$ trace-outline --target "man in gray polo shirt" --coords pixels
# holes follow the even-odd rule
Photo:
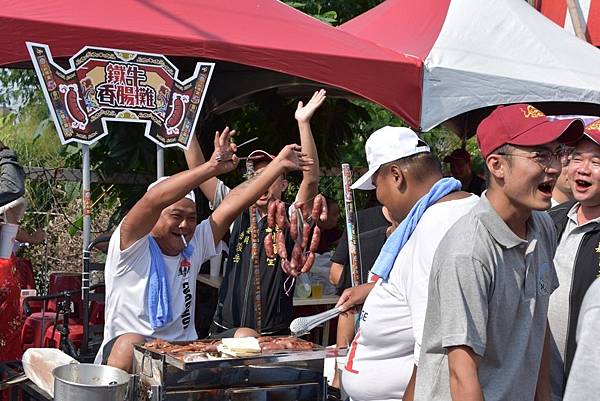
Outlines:
[[[549,296],[559,286],[553,264],[556,236],[551,220],[547,214],[541,212],[550,206],[553,186],[560,172],[560,142],[574,141],[582,135],[583,123],[579,120],[550,121],[543,113],[529,105],[519,104],[496,108],[478,127],[477,139],[489,173],[489,184],[479,203],[450,229],[436,251],[430,277],[428,302],[417,376],[415,400],[459,400],[514,401],[549,400],[548,349],[546,338],[547,315]]]

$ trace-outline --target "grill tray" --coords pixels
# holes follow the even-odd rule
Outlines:
[[[188,352],[183,355],[161,352],[153,348],[148,348],[141,344],[137,344],[133,347],[145,355],[155,359],[161,360],[167,364],[182,370],[187,371],[198,369],[223,368],[254,365],[271,365],[289,362],[295,362],[322,359],[332,357],[345,355],[346,349],[327,348],[311,343],[313,346],[313,350],[281,350],[265,351],[255,356],[209,359],[206,352]],[[193,343],[211,342],[213,340],[196,340],[198,341],[175,342],[169,342],[174,345],[187,345]],[[308,342],[300,339],[299,341]]]
[[[204,353],[169,354],[137,343],[134,347],[134,372],[138,378],[137,401],[144,401],[322,401],[326,400],[326,383],[323,376],[324,357],[345,356],[347,349],[325,348],[316,344],[312,350],[288,350],[266,351],[256,356],[224,359],[203,359],[190,361],[183,358],[195,354],[199,357]],[[170,342],[175,345],[187,345],[204,341]]]

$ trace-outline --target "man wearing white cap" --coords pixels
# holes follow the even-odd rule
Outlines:
[[[101,362],[129,371],[132,363],[132,344],[152,338],[160,338],[170,341],[196,340],[197,336],[194,324],[194,301],[196,277],[201,264],[220,252],[218,244],[237,215],[255,201],[278,176],[289,171],[300,170],[312,164],[311,160],[305,157],[298,145],[287,145],[261,175],[237,187],[208,218],[197,225],[195,199],[192,190],[206,180],[234,169],[239,162],[228,133],[215,136],[215,152],[208,162],[200,166],[159,181],[153,185],[124,218],[111,237],[106,264],[106,303],[104,339],[96,359],[97,363]]]
[[[373,133],[367,141],[365,147],[369,171],[355,182],[352,189],[376,189],[377,198],[400,224],[387,240],[371,271],[377,283],[362,286],[374,286],[365,300],[359,320],[360,326],[349,351],[345,368],[342,374],[342,385],[353,401],[400,400],[410,396],[412,390],[408,386],[417,362],[427,301],[428,279],[434,253],[442,237],[457,219],[468,212],[479,201],[477,196],[460,191],[461,183],[453,178],[443,178],[440,162],[427,145],[409,128],[392,127],[386,126]],[[361,301],[350,296],[355,289],[348,289],[342,294],[339,306],[346,310]]]

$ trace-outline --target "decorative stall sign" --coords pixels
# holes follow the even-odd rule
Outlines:
[[[65,70],[54,62],[47,45],[27,42],[27,46],[62,143],[76,142],[90,144],[108,134],[107,122],[111,121],[140,123],[145,124],[145,135],[161,147],[179,146],[186,149],[195,128],[214,67],[214,63],[197,63],[193,75],[183,82],[178,79],[178,70],[168,59],[161,55],[102,48],[85,47],[70,59],[71,69]]]

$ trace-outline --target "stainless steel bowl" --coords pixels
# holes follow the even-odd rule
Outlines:
[[[128,395],[128,385],[130,376],[123,370],[109,366],[89,364],[70,364],[57,367],[53,370],[54,380],[54,400],[59,401],[123,401],[127,399]]]

